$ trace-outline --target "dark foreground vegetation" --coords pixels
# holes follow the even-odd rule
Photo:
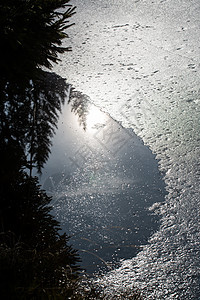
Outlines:
[[[74,13],[75,8],[70,5],[68,0],[0,0],[0,39],[1,43],[0,52],[0,273],[0,299],[101,299],[101,295],[86,282],[83,287],[80,275],[79,257],[76,251],[69,245],[69,239],[66,234],[60,234],[60,225],[51,214],[50,199],[39,186],[37,177],[32,176],[34,168],[40,173],[50,153],[51,139],[55,131],[59,112],[68,92],[66,81],[55,74],[44,71],[43,67],[50,69],[52,64],[58,62],[58,54],[70,51],[69,47],[65,48],[61,46],[62,39],[67,38],[66,29],[70,26],[69,19]]]
[[[0,185],[0,269],[1,299],[67,299],[76,293],[80,270],[78,253],[69,245],[69,238],[64,234],[59,233],[60,228],[59,224],[51,214],[50,199],[41,189],[36,177],[32,177],[32,171],[34,167],[40,173],[50,153],[51,139],[54,132],[59,112],[66,96],[67,86],[64,80],[57,75],[42,71],[42,67],[51,68],[51,62],[57,62],[59,53],[70,50],[70,48],[61,48],[61,40],[67,36],[64,30],[69,26],[68,19],[74,14],[74,8],[69,5],[69,1],[57,0],[30,0],[2,0],[0,4],[0,38],[1,42],[0,53]],[[62,12],[57,11],[62,7]]]

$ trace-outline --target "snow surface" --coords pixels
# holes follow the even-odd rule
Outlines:
[[[200,299],[200,219],[199,178],[200,173],[199,162],[200,150],[199,146],[200,118],[200,95],[199,86],[200,63],[199,65],[200,39],[199,29],[200,23],[200,2],[196,0],[151,0],[135,1],[127,0],[105,1],[74,0],[70,3],[77,5],[77,13],[73,20],[77,24],[68,31],[70,39],[66,40],[66,44],[71,44],[73,51],[62,56],[60,64],[54,67],[54,71],[64,77],[79,90],[88,95],[94,103],[110,114],[116,120],[122,122],[124,127],[131,128],[137,133],[156,155],[160,168],[163,172],[168,193],[164,204],[155,204],[151,209],[162,217],[162,223],[160,229],[150,239],[150,243],[133,259],[124,261],[119,269],[113,271],[105,276],[102,281],[108,292],[119,289],[126,289],[134,285],[142,291],[145,299]]]

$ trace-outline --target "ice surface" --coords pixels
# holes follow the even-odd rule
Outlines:
[[[127,288],[133,284],[139,287],[147,299],[198,299],[200,295],[200,241],[199,237],[200,233],[199,165],[200,147],[199,149],[200,115],[199,71],[200,39],[199,29],[200,23],[200,4],[198,0],[134,1],[128,0],[102,1],[71,1],[77,5],[76,26],[71,28],[71,40],[65,41],[73,46],[73,53],[64,55],[60,64],[55,67],[55,71],[63,76],[79,90],[87,94],[93,102],[102,108],[126,127],[131,127],[153,151],[159,160],[160,169],[165,173],[165,181],[169,192],[164,205],[153,207],[162,218],[162,224],[158,232],[151,237],[149,245],[132,260],[124,261],[120,269],[106,275],[103,281],[108,290],[122,288]]]

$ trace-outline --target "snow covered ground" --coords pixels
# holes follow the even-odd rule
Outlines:
[[[103,281],[108,290],[121,288],[125,289],[133,285],[137,286],[141,289],[145,299],[200,299],[200,210],[199,187],[200,170],[199,165],[200,150],[199,146],[200,136],[200,92],[199,88],[200,80],[200,66],[199,62],[200,48],[200,0],[145,0],[128,1],[118,0],[112,1],[72,0],[77,7],[77,13],[73,20],[77,23],[68,32],[71,38],[65,41],[73,46],[73,52],[63,55],[60,64],[54,67],[54,71],[64,77],[79,90],[88,95],[93,103],[100,107],[127,128],[132,128],[137,133],[156,155],[160,168],[163,172],[168,193],[164,204],[157,204],[150,208],[160,215],[162,222],[160,229],[150,238],[150,243],[133,259],[124,261],[120,268],[105,276]]]

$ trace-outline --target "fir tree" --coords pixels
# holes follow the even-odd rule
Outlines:
[[[68,87],[65,81],[54,74],[42,71],[41,67],[51,68],[52,64],[58,62],[58,54],[66,51],[70,51],[71,47],[62,47],[62,40],[67,37],[66,29],[71,26],[69,19],[75,12],[75,8],[69,4],[69,0],[2,0],[0,4],[0,36],[1,42],[0,55],[0,134],[2,141],[8,142],[10,138],[15,139],[18,143],[26,156],[26,168],[29,168],[31,175],[33,166],[40,172],[50,153],[51,139],[56,127],[57,120],[59,112],[68,92]]]
[[[1,81],[3,78],[6,82],[10,80],[17,82],[27,79],[33,79],[38,76],[41,69],[41,67],[51,68],[52,64],[58,62],[58,54],[71,50],[71,47],[62,47],[62,40],[68,36],[65,30],[73,24],[69,24],[69,19],[75,12],[75,8],[70,5],[68,0],[1,0],[0,5],[0,37],[1,41],[0,54],[1,59],[0,63]]]
[[[62,38],[68,37],[64,30],[69,27],[68,20],[74,13],[74,8],[65,0],[1,0],[0,5],[0,37],[1,41],[0,54],[0,159],[1,166],[0,173],[0,226],[1,232],[0,237],[1,299],[66,299],[74,293],[75,289],[74,281],[79,273],[79,258],[76,251],[70,246],[66,234],[59,234],[60,226],[51,213],[50,198],[41,190],[37,178],[30,177],[33,166],[36,166],[39,172],[47,159],[50,151],[51,139],[56,127],[59,112],[66,97],[68,87],[63,79],[56,75],[42,71],[42,67],[50,68],[52,63],[58,62],[58,54],[71,49],[61,47]],[[26,168],[30,168],[30,174],[24,172]]]

